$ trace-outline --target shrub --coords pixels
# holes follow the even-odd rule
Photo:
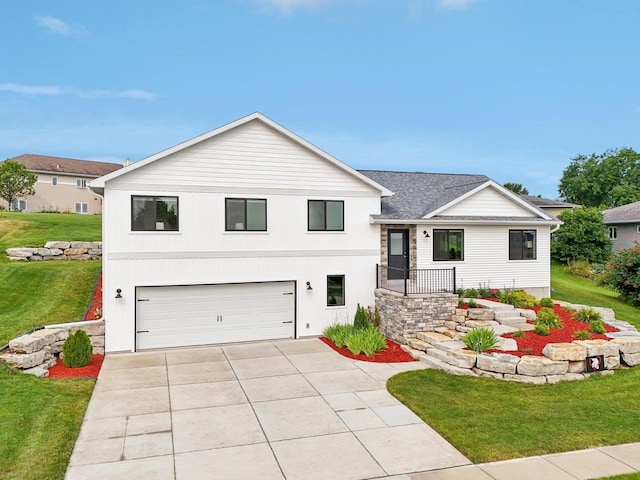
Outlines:
[[[323,334],[324,336],[334,342],[337,347],[341,348],[345,346],[345,342],[347,337],[354,329],[353,325],[334,324],[324,329]]]
[[[476,288],[473,288],[465,290],[464,295],[467,298],[478,298],[479,294],[478,290],[474,289]]]
[[[606,333],[606,330],[604,324],[602,320],[594,320],[596,321],[592,321],[589,325],[589,331],[596,334],[602,334]]]
[[[368,356],[372,356],[377,351],[387,348],[385,336],[378,328],[371,326],[363,329],[355,329],[346,337],[346,346],[352,354],[356,355],[362,353]]]
[[[367,311],[357,303],[357,308],[354,319],[354,324],[353,324],[356,329],[362,329],[367,328],[370,324],[368,318]]]
[[[66,367],[71,368],[83,367],[89,364],[91,360],[92,350],[92,346],[89,337],[85,331],[80,329],[75,332],[70,333],[68,337],[65,341],[62,348],[63,356],[63,362]]]
[[[493,330],[486,327],[478,327],[480,328],[475,328],[470,331],[461,339],[465,346],[470,349],[479,353],[494,348],[498,342],[498,339]]]
[[[478,308],[478,305],[476,301],[472,299],[468,302],[468,307],[471,308]]]
[[[478,289],[478,291],[479,297],[484,298],[486,298],[490,296],[491,294],[491,290],[488,286],[488,284],[486,285],[481,285]]]
[[[567,271],[573,275],[585,278],[590,278],[592,274],[592,270],[589,261],[585,260],[575,260],[569,262],[567,266]]]
[[[373,308],[369,307],[366,311],[367,315],[367,319],[370,324],[376,327],[379,327],[380,323],[380,314],[377,306],[376,304]]]
[[[563,212],[557,217],[565,223],[553,235],[551,245],[551,254],[552,258],[564,264],[577,260],[583,260],[589,262],[606,262],[610,256],[612,242],[608,237],[603,221],[603,214],[601,210],[595,207],[590,208],[580,207]]]
[[[591,324],[591,323],[599,321],[601,322],[602,320],[601,314],[597,311],[588,307],[587,309],[583,309],[578,311],[574,313],[574,319],[578,321]]]
[[[525,336],[525,332],[524,331],[519,329],[519,330],[516,331],[512,333],[512,336],[515,338],[522,338]]]
[[[461,297],[458,301],[458,307],[464,307],[465,303],[463,299]]]
[[[94,311],[94,316],[99,319],[100,318],[102,318],[103,313],[102,309],[98,308],[97,307]]]
[[[573,338],[584,340],[589,339],[591,338],[591,334],[586,330],[578,330],[573,332]]]
[[[622,295],[624,299],[637,306],[640,306],[640,245],[635,241],[630,248],[622,249],[615,253],[603,272],[599,277],[599,281]]]
[[[534,328],[534,332],[539,335],[546,336],[550,334],[550,329],[547,325],[540,323],[536,323]]]
[[[531,308],[537,305],[538,303],[537,299],[533,296],[521,290],[514,290],[512,291],[505,291],[499,293],[498,298],[501,303],[510,304],[517,308]]]
[[[544,307],[549,307],[549,308],[553,307],[553,301],[552,299],[548,297],[545,297],[540,300],[540,305]]]
[[[563,324],[557,314],[552,309],[547,307],[542,307],[538,312],[536,316],[535,324],[541,324],[545,325],[550,328],[562,328]]]

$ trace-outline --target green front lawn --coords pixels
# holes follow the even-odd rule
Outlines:
[[[539,386],[508,382],[487,378],[474,378],[449,375],[440,371],[430,370],[402,373],[391,378],[387,385],[390,392],[404,403],[474,462],[485,462],[640,441],[640,396],[636,394],[640,379],[640,366],[630,369],[618,369],[614,375],[593,378],[586,380]],[[575,303],[614,308],[617,317],[640,327],[640,310],[619,300],[614,292],[597,286],[588,280],[570,275],[559,265],[554,265],[552,271],[553,299]]]

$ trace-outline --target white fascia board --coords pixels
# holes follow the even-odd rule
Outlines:
[[[523,217],[520,219],[494,219],[488,220],[476,219],[472,220],[468,219],[437,219],[432,218],[426,219],[395,219],[373,218],[370,221],[375,224],[404,225],[436,225],[440,224],[447,225],[489,225],[493,226],[498,225],[522,225],[541,226],[546,226],[561,225],[564,223],[559,220],[549,219],[551,220],[538,220],[532,221],[532,217]]]
[[[92,182],[92,187],[100,188],[104,188],[106,182],[160,159],[182,150],[254,120],[259,120],[270,127],[288,138],[304,147],[337,167],[378,191],[383,197],[393,195],[393,193],[385,187],[375,182],[359,172],[353,169],[317,147],[258,112],[256,112],[235,121],[176,145],[130,165],[126,167],[99,178]]]
[[[527,202],[510,190],[492,180],[489,180],[443,206],[429,213],[422,218],[429,219],[435,216],[456,204],[486,188],[493,188],[504,196],[525,209],[546,220],[552,221],[553,217],[547,214],[539,208]]]

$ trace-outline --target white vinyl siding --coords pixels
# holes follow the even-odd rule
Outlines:
[[[532,217],[537,216],[525,208],[518,205],[512,200],[506,197],[492,187],[487,187],[467,198],[438,213],[438,215],[447,216],[472,216],[476,217],[480,216],[501,217]]]

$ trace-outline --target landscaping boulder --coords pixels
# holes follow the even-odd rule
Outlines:
[[[583,346],[587,349],[587,356],[604,355],[605,357],[610,356],[619,356],[619,349],[618,345],[610,341],[605,340],[601,339],[595,339],[591,340],[576,340],[571,343]]]
[[[478,369],[507,374],[515,374],[517,365],[520,360],[520,358],[516,356],[507,354],[493,353],[489,354],[484,353],[477,355],[476,365]]]
[[[581,373],[567,373],[563,375],[546,375],[547,383],[552,384],[557,383],[561,381],[569,381],[582,380],[586,377]]]
[[[621,353],[628,354],[636,354],[640,353],[640,339],[632,338],[617,338],[610,341],[610,343],[615,344]]]
[[[573,343],[549,343],[544,348],[542,352],[546,357],[552,360],[560,360],[577,361],[584,360],[587,355],[587,347]]]
[[[630,367],[633,366],[640,365],[640,353],[621,353],[621,359],[624,363],[626,365]]]
[[[517,366],[517,373],[521,375],[535,376],[554,375],[565,375],[568,371],[568,361],[557,361],[551,360],[545,357],[537,356],[527,355],[522,357]]]
[[[546,377],[542,376],[537,377],[524,375],[512,374],[505,373],[503,379],[509,381],[513,381],[523,383],[536,384],[538,385],[547,383]]]
[[[12,258],[28,258],[32,256],[37,249],[24,247],[20,247],[18,248],[10,248],[6,249],[7,255]]]
[[[58,241],[49,241],[45,243],[45,248],[55,249],[59,249],[64,250],[69,248],[70,246],[70,242]]]
[[[5,353],[0,356],[1,359],[19,369],[23,370],[41,365],[45,362],[48,352],[41,350],[39,351],[27,354],[15,353]]]

